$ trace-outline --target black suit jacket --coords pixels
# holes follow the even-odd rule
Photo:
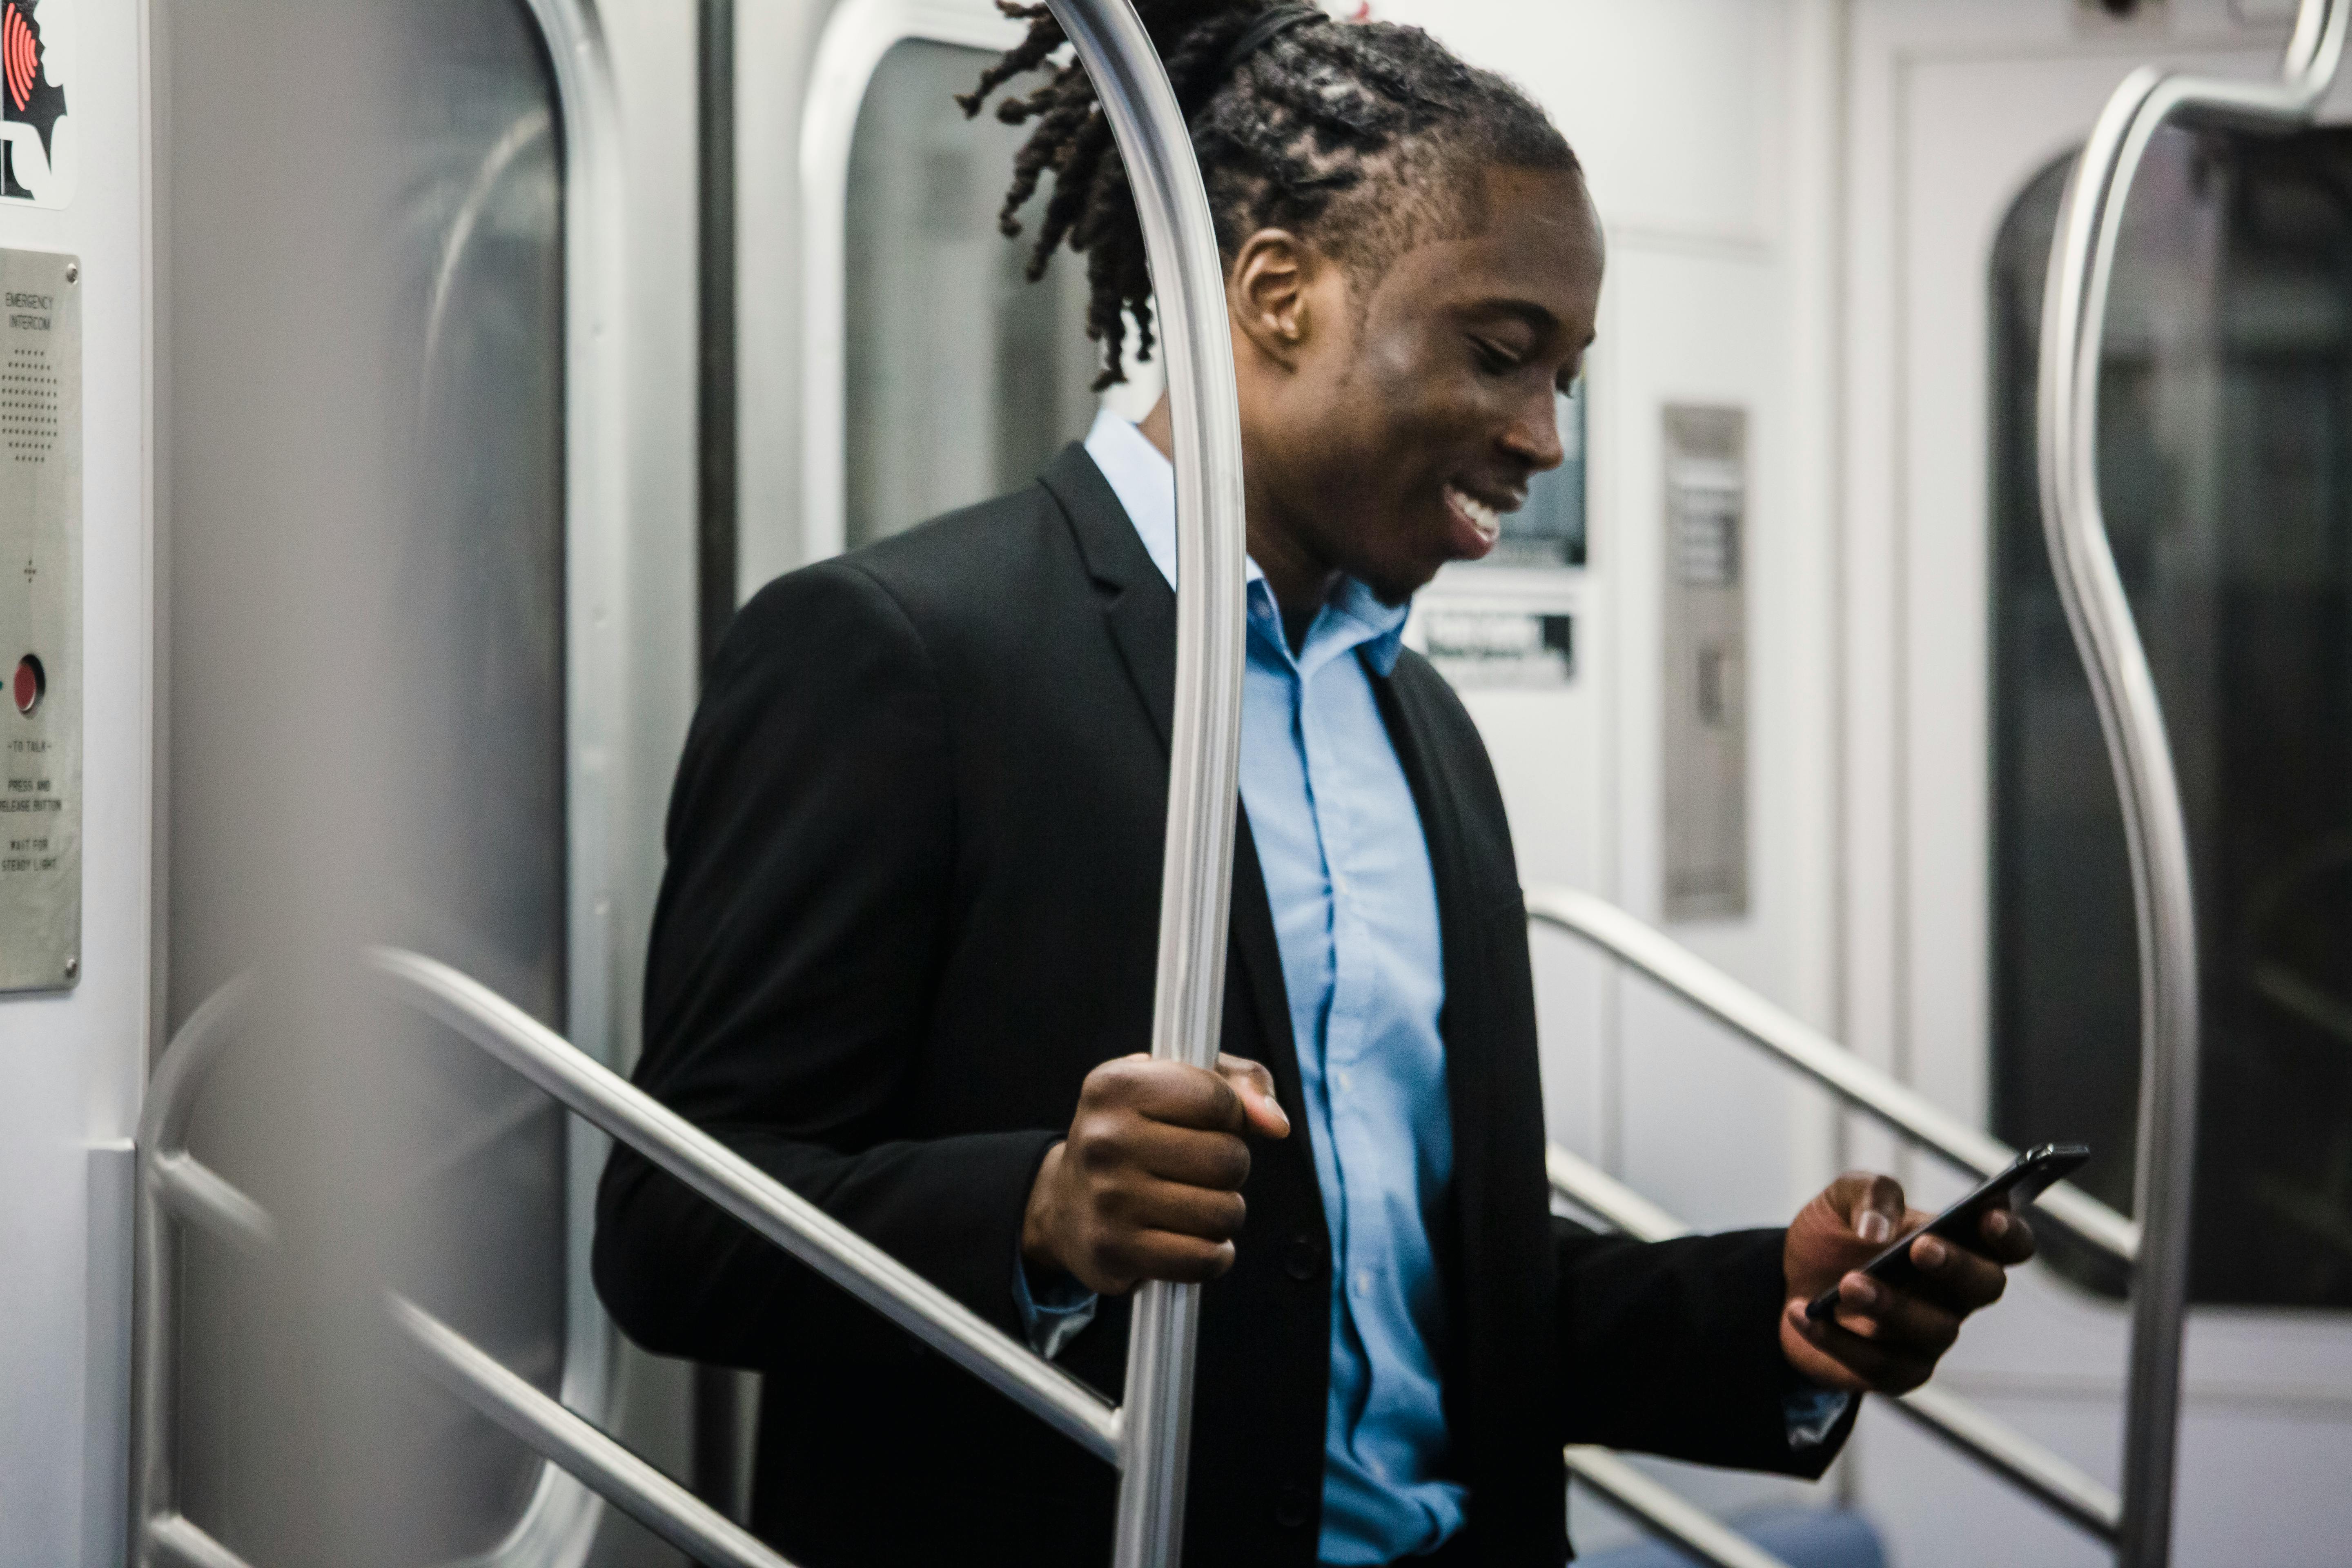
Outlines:
[[[770,584],[727,635],[685,750],[668,821],[669,861],[651,943],[639,1084],[1012,1333],[1019,1226],[1034,1175],[1097,1063],[1145,1047],[1151,1011],[1173,658],[1173,597],[1091,459],[1072,446],[1034,487]],[[1554,1568],[1567,1553],[1561,1444],[1587,1440],[1720,1464],[1817,1474],[1834,1448],[1790,1451],[1780,1406],[1793,1379],[1778,1347],[1780,1233],[1766,1231],[1649,1245],[1594,1234],[1550,1215],[1525,918],[1502,801],[1472,721],[1432,668],[1408,651],[1375,689],[1423,822],[1439,898],[1455,1159],[1451,1219],[1437,1241],[1451,1305],[1441,1356],[1455,1474],[1469,1489],[1465,1545],[1490,1568]],[[613,1154],[600,1194],[594,1277],[614,1318],[647,1349],[764,1372],[754,1527],[808,1568],[966,1560],[1096,1565],[1108,1554],[1114,1472],[623,1149]],[[1328,1247],[1272,919],[1244,821],[1237,849],[1223,1047],[1269,1065],[1295,1132],[1256,1147],[1236,1266],[1202,1298],[1185,1556],[1199,1565],[1312,1564],[1318,1525],[1330,1321]],[[1116,1397],[1123,1379],[1127,1304],[1113,1300],[1062,1354],[1062,1364]]]

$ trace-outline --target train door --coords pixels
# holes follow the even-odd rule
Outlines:
[[[167,531],[156,1040],[214,1030],[228,1041],[187,1126],[190,1148],[275,1215],[290,1269],[196,1236],[185,1240],[167,1367],[169,1433],[148,1435],[142,1494],[257,1564],[315,1560],[554,1564],[642,1558],[645,1542],[575,1481],[465,1407],[385,1369],[347,1293],[387,1279],[586,1417],[635,1432],[674,1425],[677,1375],[620,1346],[587,1279],[590,1217],[604,1142],[532,1087],[419,1015],[376,1002],[361,978],[363,943],[414,951],[456,966],[604,1062],[625,1067],[635,1047],[635,981],[658,870],[659,806],[692,691],[692,13],[682,4],[614,14],[572,0],[437,0],[397,7],[173,6],[161,29],[169,212],[160,264],[171,336],[163,402]]]
[[[1845,557],[1845,1008],[1853,1045],[2006,1140],[2084,1136],[2101,1151],[2087,1184],[2128,1207],[2138,1019],[2128,871],[2098,725],[2042,558],[2033,459],[2034,333],[2063,165],[2124,72],[2152,58],[2255,78],[2273,70],[2292,6],[2140,5],[2127,18],[2058,1],[1972,7],[1866,3],[1853,10],[1850,92]],[[2273,140],[2167,132],[2132,193],[2102,369],[2100,467],[2122,571],[2155,668],[2189,803],[2204,955],[2206,1058],[2179,1506],[2183,1559],[2284,1564],[2352,1524],[2337,1478],[2352,1457],[2352,1286],[2346,1243],[2345,934],[2347,566],[2352,542],[2345,510],[2347,132],[2326,125]],[[2117,1279],[2062,1246],[1966,1338],[1940,1377],[2101,1476],[2115,1473],[2125,1324]],[[1853,1482],[1907,1563],[1976,1561],[1989,1538],[2011,1563],[2096,1563],[2105,1553],[1883,1420],[1864,1423]]]

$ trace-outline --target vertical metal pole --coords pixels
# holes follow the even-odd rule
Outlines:
[[[2352,0],[2304,0],[2278,81],[2267,83],[2197,80],[2144,67],[2119,87],[2097,122],[2070,182],[2051,258],[2042,328],[2039,397],[2040,474],[2046,538],[2069,620],[2094,690],[2123,806],[2137,918],[2142,1022],[2142,1068],[2136,1187],[2142,1243],[2136,1270],[2124,1438],[2124,1494],[2118,1560],[2126,1568],[2164,1568],[2170,1556],[2200,1073],[2198,951],[2188,831],[2158,693],[2109,546],[2096,478],[2097,389],[2105,310],[2125,205],[2137,167],[2156,131],[2176,112],[2242,127],[2287,129],[2307,121],[2336,73]]]
[[[1177,661],[1152,1055],[1207,1067],[1215,1060],[1221,1020],[1237,778],[1245,534],[1238,411],[1220,254],[1188,130],[1155,48],[1128,0],[1049,0],[1095,86],[1134,191],[1156,296],[1173,417],[1179,563]],[[1180,1561],[1198,1291],[1192,1287],[1150,1282],[1140,1289],[1133,1317],[1123,1413],[1125,1444],[1114,1560],[1118,1568],[1172,1568]]]

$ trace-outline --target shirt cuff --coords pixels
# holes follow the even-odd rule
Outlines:
[[[1033,1281],[1025,1258],[1019,1257],[1017,1248],[1012,1292],[1028,1345],[1034,1352],[1049,1360],[1056,1357],[1073,1338],[1094,1320],[1098,1303],[1097,1294],[1087,1289],[1073,1277],[1063,1275],[1041,1289]]]
[[[1853,1396],[1844,1392],[1815,1388],[1790,1392],[1783,1397],[1783,1413],[1789,1444],[1793,1451],[1817,1447],[1826,1441],[1848,1410]]]

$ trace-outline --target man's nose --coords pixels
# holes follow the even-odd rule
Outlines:
[[[1541,472],[1559,468],[1565,456],[1559,428],[1556,395],[1549,386],[1522,402],[1503,433],[1502,445],[1515,457],[1527,463],[1533,471]]]

